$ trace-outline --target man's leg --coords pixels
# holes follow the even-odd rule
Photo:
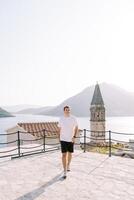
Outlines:
[[[70,165],[72,158],[72,154],[74,151],[74,143],[70,142],[68,145],[68,152],[67,165],[67,171],[70,171]]]
[[[64,171],[66,174],[67,166],[67,153],[62,153],[62,162]]]
[[[70,171],[70,165],[72,157],[72,153],[70,152],[68,152],[67,163],[67,171]]]

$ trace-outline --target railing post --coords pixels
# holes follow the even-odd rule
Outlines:
[[[45,153],[45,146],[46,140],[45,129],[43,131],[43,149]]]
[[[84,129],[84,154],[86,151],[86,129]]]
[[[109,157],[111,157],[111,131],[109,129]]]
[[[18,138],[18,142],[17,140],[18,146],[18,154],[20,158],[20,131],[17,132]]]

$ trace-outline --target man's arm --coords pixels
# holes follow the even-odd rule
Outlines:
[[[78,126],[75,126],[74,133],[74,137],[73,135],[74,139],[77,135],[78,131]]]
[[[78,131],[78,126],[75,126],[74,133],[72,140],[73,143],[75,143],[75,139],[77,135]]]

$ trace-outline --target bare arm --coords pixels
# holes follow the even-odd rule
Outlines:
[[[78,132],[78,126],[75,126],[74,133],[74,137],[76,137]]]
[[[75,143],[75,137],[77,136],[78,130],[78,126],[75,126],[74,133],[72,140],[73,143]]]

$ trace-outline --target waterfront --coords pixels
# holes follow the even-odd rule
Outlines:
[[[0,118],[0,134],[5,133],[6,133],[6,130],[13,127],[14,126],[19,122],[33,122],[52,121],[58,121],[59,117],[48,116],[38,115],[25,115],[19,114],[14,117],[4,118]],[[109,130],[117,132],[128,133],[134,133],[134,117],[107,117],[106,120],[106,130]],[[90,130],[90,118],[86,117],[87,118],[77,118],[79,127],[81,129],[86,129]],[[134,139],[134,136],[124,135],[113,135],[111,136],[115,139],[126,141],[127,141],[131,138],[132,139]],[[2,136],[0,138],[0,142],[4,142],[6,141],[6,137]],[[107,136],[108,138],[108,135]]]

